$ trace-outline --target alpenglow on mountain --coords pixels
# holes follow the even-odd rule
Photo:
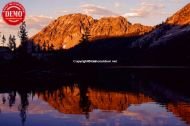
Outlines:
[[[166,24],[175,25],[189,25],[190,23],[190,3],[188,4],[184,7],[178,11],[172,16],[167,19]]]
[[[136,41],[132,43],[132,47],[139,47],[141,48],[146,47],[165,46],[166,44],[173,45],[175,42],[176,44],[177,45],[182,45],[186,46],[184,45],[185,41],[187,45],[190,42],[188,42],[190,34],[190,3],[189,3],[166,20],[166,21],[161,24],[156,26],[150,33],[143,36],[139,39]],[[184,43],[182,44],[182,40]],[[179,46],[178,47],[179,49]]]
[[[31,38],[36,44],[43,45],[43,43],[53,44],[53,45],[55,49],[63,48],[68,49],[73,47],[79,44],[84,33],[88,30],[90,40],[93,40],[101,38],[117,37],[130,36],[139,36],[151,31],[153,28],[149,26],[144,26],[140,24],[132,24],[128,22],[126,18],[120,16],[118,17],[105,17],[98,20],[94,19],[91,17],[86,15],[80,14],[71,14],[63,16],[62,16],[55,20],[46,27],[40,32]]]

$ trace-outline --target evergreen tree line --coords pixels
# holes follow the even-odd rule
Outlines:
[[[33,41],[29,40],[28,33],[26,27],[26,23],[24,22],[23,21],[19,27],[18,34],[18,36],[20,40],[20,44],[17,49],[16,40],[16,36],[10,34],[8,39],[4,36],[6,35],[0,35],[1,41],[1,43],[0,43],[2,47],[7,47],[12,51],[16,51],[16,50],[24,52],[43,52],[54,51],[54,45],[50,43],[52,42],[46,41],[45,41],[42,43],[41,44],[32,42]],[[89,34],[89,30],[87,29],[86,28],[83,32],[82,38],[81,39],[81,43],[85,44],[84,45],[88,43],[90,35]],[[62,50],[64,49],[64,45],[65,44],[61,43],[59,49],[57,50]]]
[[[31,53],[35,52],[33,53],[38,52],[45,52],[52,51],[54,50],[54,46],[52,43],[51,45],[49,41],[44,41],[41,45],[38,43],[34,43],[33,41],[29,40],[28,35],[28,33],[26,29],[26,23],[24,22],[20,25],[18,35],[20,39],[20,43],[21,43],[19,47],[18,48],[18,49],[23,51],[26,52],[30,53],[33,52]]]
[[[24,52],[22,51],[27,52],[32,52],[49,51],[53,51],[54,49],[54,47],[52,43],[51,45],[49,41],[45,41],[40,47],[40,44],[35,44],[29,40],[28,35],[28,33],[26,27],[26,23],[24,22],[23,21],[19,28],[18,35],[18,36],[20,40],[20,44],[17,49],[16,40],[16,36],[10,34],[8,40],[5,35],[2,35],[2,37],[0,32],[1,43],[0,43],[2,47],[7,47],[12,51],[18,50]]]
[[[13,51],[16,50],[16,39],[15,35],[10,35],[8,41],[7,45],[4,44],[6,44],[6,40],[7,40],[4,34],[1,39],[2,39],[1,42],[2,47],[9,47],[9,49]]]

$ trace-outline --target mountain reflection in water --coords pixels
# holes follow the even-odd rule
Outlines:
[[[128,81],[123,85],[117,85],[112,88],[106,86],[110,84],[96,86],[94,85],[89,85],[81,82],[59,86],[54,89],[33,90],[27,91],[20,89],[1,91],[0,98],[1,98],[0,105],[0,125],[5,126],[19,126],[23,125],[30,126],[39,126],[43,125],[48,126],[60,126],[67,125],[81,126],[85,125],[96,126],[123,126],[128,125],[133,126],[140,125],[147,126],[151,125],[158,126],[178,126],[185,126],[190,124],[190,101],[189,96],[179,93],[174,90],[159,84],[154,81],[155,79],[148,81],[140,79],[132,81]],[[130,78],[136,78],[134,75]],[[103,81],[107,82],[106,79]]]

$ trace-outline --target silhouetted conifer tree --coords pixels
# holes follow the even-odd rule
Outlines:
[[[83,58],[87,56],[88,54],[88,47],[90,36],[89,29],[84,29],[86,30],[82,31],[82,39],[81,37],[82,48],[81,53]]]
[[[2,37],[2,42],[3,48],[5,43],[6,43],[6,39],[4,35]]]
[[[15,52],[16,48],[16,38],[14,34],[12,38],[13,49]]]
[[[16,39],[14,35],[12,36],[11,34],[9,37],[8,47],[13,51],[16,49]]]
[[[22,22],[21,26],[20,24],[18,35],[20,39],[21,44],[20,47],[23,51],[27,52],[28,48],[28,33],[26,29],[26,23],[24,22]]]
[[[65,42],[62,42],[60,43],[58,48],[60,49],[58,50],[63,50],[65,48],[64,43]]]
[[[49,51],[53,51],[54,49],[54,45],[52,43],[49,48]]]
[[[90,34],[89,29],[86,28],[83,32],[82,30],[82,35],[81,42],[86,43],[88,43],[90,38]]]
[[[42,50],[45,51],[46,51],[47,47],[47,45],[45,41],[44,42],[42,46]]]
[[[41,50],[40,44],[39,43],[35,45],[35,52],[39,53]]]
[[[12,34],[11,36],[10,34],[9,39],[7,46],[12,50]]]
[[[49,52],[50,46],[50,42],[48,41],[46,43],[47,49]]]

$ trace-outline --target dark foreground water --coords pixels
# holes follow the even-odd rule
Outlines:
[[[190,77],[189,70],[141,70],[122,72],[119,70],[114,71],[106,71],[91,75],[89,73],[81,75],[82,74],[67,74],[61,77],[56,76],[47,78],[46,77],[39,79],[35,78],[20,79],[19,77],[10,81],[2,80],[0,88],[0,126],[65,126],[137,126],[186,126],[190,124],[190,95],[189,87]],[[38,82],[40,86],[38,88]]]

